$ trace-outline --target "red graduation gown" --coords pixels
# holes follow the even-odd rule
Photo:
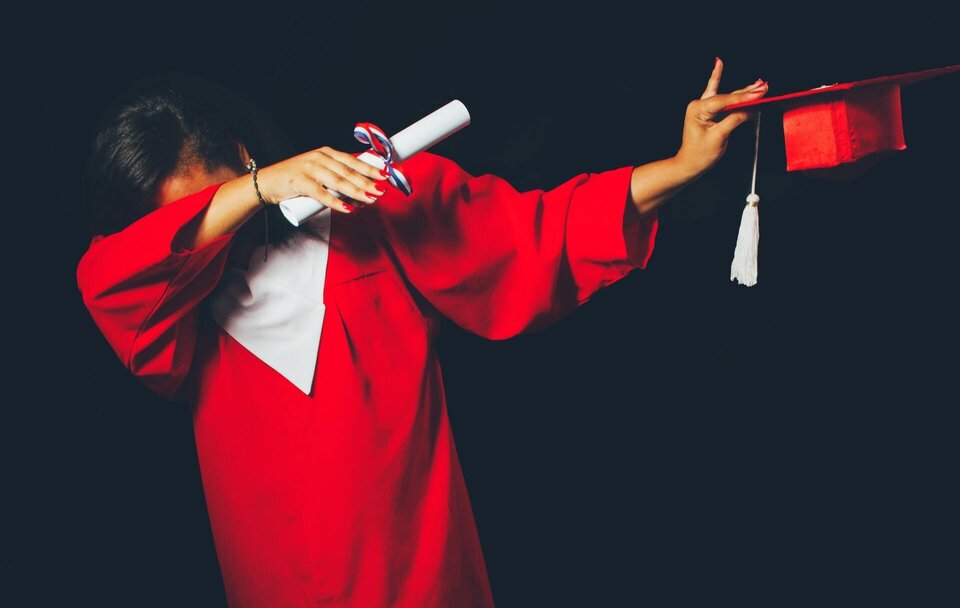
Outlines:
[[[308,396],[244,348],[210,319],[203,301],[223,275],[232,232],[194,250],[171,250],[174,234],[207,206],[219,184],[164,206],[115,234],[95,237],[78,265],[77,278],[85,305],[122,362],[154,392],[194,405],[194,429],[207,505],[229,604],[234,608],[304,606],[486,607],[494,605],[476,528],[447,416],[441,372],[433,342],[440,315],[483,337],[502,339],[541,328],[565,315],[603,287],[648,264],[658,225],[655,211],[642,219],[628,203],[632,167],[576,176],[553,189],[521,192],[494,175],[473,176],[449,159],[424,151],[401,166],[416,190],[407,198],[391,187],[376,205],[351,215],[333,214],[324,299],[326,309],[312,394]]]

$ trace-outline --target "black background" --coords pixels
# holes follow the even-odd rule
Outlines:
[[[661,233],[650,265],[602,291],[563,321],[539,333],[502,342],[487,342],[448,323],[440,343],[451,418],[498,606],[736,603],[930,603],[956,574],[954,531],[956,364],[955,307],[959,75],[906,86],[903,109],[907,147],[853,182],[826,181],[786,172],[778,113],[765,112],[760,161],[761,226],[760,283],[749,290],[727,280],[752,159],[750,127],[737,130],[721,163],[662,210]],[[79,5],[35,16],[36,37],[7,60],[27,73],[17,96],[40,113],[26,148],[36,170],[7,257],[11,283],[23,310],[7,320],[16,363],[4,416],[0,605],[223,606],[223,594],[205,510],[188,411],[155,399],[126,374],[81,304],[73,273],[88,239],[79,228],[78,181],[96,117],[113,96],[137,76],[168,68],[196,72],[241,90],[266,107],[302,150],[323,145],[354,151],[353,122],[370,119],[391,133],[455,97],[466,102],[473,124],[435,149],[475,174],[496,173],[520,189],[553,187],[576,174],[657,160],[677,151],[685,104],[701,93],[716,54],[727,63],[721,92],[767,78],[773,95],[835,82],[959,63],[950,18],[912,3],[900,14],[826,6],[646,7],[591,2],[562,9],[450,5],[433,12],[400,6],[343,10],[321,5],[200,8],[159,3],[106,11]]]

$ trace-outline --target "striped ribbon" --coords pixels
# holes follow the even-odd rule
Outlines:
[[[401,171],[393,166],[393,146],[389,139],[383,131],[373,123],[363,122],[355,124],[354,135],[357,140],[372,147],[370,151],[381,158],[388,172],[388,181],[407,195],[412,194],[412,189],[408,181]]]

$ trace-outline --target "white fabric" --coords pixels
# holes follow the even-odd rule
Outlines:
[[[220,286],[210,299],[212,316],[221,327],[248,350],[307,394],[311,394],[325,310],[323,296],[328,253],[331,212],[326,208],[301,227],[287,244],[269,246],[267,262],[263,260],[263,245],[255,249],[245,270],[233,267],[226,270]]]

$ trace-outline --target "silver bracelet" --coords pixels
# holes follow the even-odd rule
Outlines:
[[[265,240],[264,245],[264,262],[267,262],[267,251],[269,244],[269,229],[267,208],[268,204],[263,197],[260,192],[257,179],[258,171],[258,167],[255,160],[251,157],[246,166],[247,170],[252,174],[254,189],[260,202],[264,207],[263,215],[264,217],[264,226],[265,230],[264,235]]]
[[[268,204],[263,197],[260,192],[257,179],[258,173],[258,167],[256,161],[251,157],[246,166],[247,170],[252,173],[254,188],[258,198],[262,205],[267,206]]]

